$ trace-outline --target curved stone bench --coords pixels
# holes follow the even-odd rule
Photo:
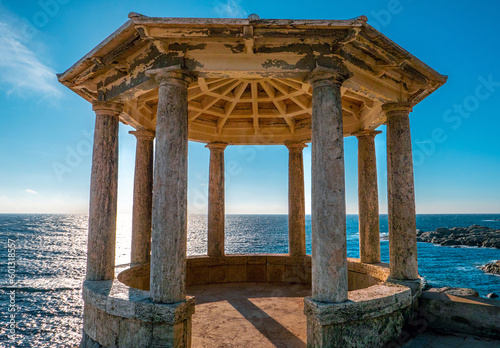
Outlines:
[[[176,338],[179,347],[184,346],[182,343],[190,342],[191,330],[190,319],[195,310],[195,302],[194,297],[188,297],[184,302],[173,304],[158,304],[152,302],[149,291],[140,290],[126,286],[118,280],[112,281],[85,281],[83,285],[83,297],[85,304],[86,321],[84,323],[84,334],[82,347],[163,347],[165,342],[172,342]]]
[[[262,254],[260,255],[228,255],[218,258],[203,256],[192,256],[187,259],[186,286],[223,283],[246,282],[267,282],[311,284],[311,256],[293,257],[283,254]],[[349,291],[368,287],[387,280],[389,276],[389,265],[384,263],[374,264],[361,264],[358,259],[348,258],[348,283]],[[150,265],[140,265],[124,270],[117,275],[118,280],[131,287],[144,290],[149,290]]]
[[[189,319],[195,310],[195,300],[192,296],[178,304],[157,304],[152,302],[149,291],[149,265],[141,265],[122,270],[117,269],[117,281],[84,281],[83,294],[87,319],[84,324],[84,338],[82,347],[138,347],[159,346],[175,337],[185,342],[190,342],[191,329]],[[308,337],[318,340],[322,337],[341,346],[377,346],[398,337],[407,319],[420,292],[420,282],[396,282],[389,279],[389,269],[387,264],[364,264],[355,259],[348,259],[349,301],[342,303],[320,303],[305,297],[304,313],[308,316]],[[206,256],[197,256],[188,258],[186,279],[187,285],[240,282],[252,282],[295,283],[310,284],[311,264],[310,256],[300,257],[291,257],[287,255],[228,255],[221,258],[213,258]],[[182,346],[182,342],[177,342],[176,346]]]
[[[418,294],[413,291],[412,287],[390,282],[385,282],[369,287],[348,292],[348,301],[341,303],[321,303],[309,298],[304,298],[304,313],[308,319],[308,344],[314,347],[330,346],[335,347],[381,347],[386,343],[399,337],[405,323],[411,315]],[[418,280],[416,284],[421,284]]]

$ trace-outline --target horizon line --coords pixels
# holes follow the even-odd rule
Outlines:
[[[89,213],[48,213],[26,212],[0,212],[0,215],[85,215],[89,216]],[[500,215],[500,212],[486,212],[452,213],[429,213],[416,213],[416,215]],[[228,213],[224,216],[239,215],[286,215],[290,215],[287,213],[232,213]],[[208,213],[188,213],[188,215],[208,216]],[[117,212],[117,215],[132,215],[132,212],[122,213]],[[346,213],[346,216],[351,215],[359,215],[359,213]],[[379,213],[379,215],[388,215],[388,213]],[[305,213],[306,216],[311,215],[311,213]]]

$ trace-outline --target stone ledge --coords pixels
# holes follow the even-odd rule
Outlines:
[[[367,274],[380,280],[385,282],[389,278],[390,274],[389,263],[378,263],[374,264],[362,263],[361,264],[360,259],[354,258],[347,258],[349,271],[351,271],[363,274]]]
[[[211,257],[204,255],[191,256],[187,258],[186,286],[216,283],[241,282],[276,282],[293,284],[294,283],[311,284],[311,255],[291,256],[287,254],[229,254],[219,257]],[[365,288],[387,281],[389,274],[389,265],[385,263],[370,264],[360,263],[359,259],[348,258],[349,284],[349,290]],[[127,286],[137,289],[148,291],[150,271],[149,265],[139,265],[126,269],[125,265],[116,268],[116,275],[118,280]]]
[[[392,313],[412,305],[412,294],[410,288],[393,284],[381,284],[366,288],[349,292],[349,301],[341,303],[324,303],[318,302],[306,297],[304,300],[304,312],[307,317],[316,321],[321,325],[329,325],[338,324],[355,321],[360,321],[381,316]]]
[[[175,324],[180,323],[190,318],[195,313],[195,301],[194,297],[187,297],[186,301],[172,304],[157,304],[152,302],[149,291],[145,291],[128,287],[117,280],[112,281],[85,281],[83,285],[83,298],[86,304],[91,305],[111,315],[127,318],[131,318],[146,322],[160,322],[168,324]]]
[[[475,297],[466,297],[456,296],[444,293],[436,293],[427,291],[423,291],[419,301],[419,314],[425,321],[426,325],[432,329],[464,333],[497,339],[500,338],[500,301],[495,299],[491,299]]]

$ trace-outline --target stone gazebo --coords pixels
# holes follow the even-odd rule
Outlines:
[[[446,82],[445,78],[366,23],[364,16],[349,20],[266,20],[252,14],[248,19],[157,18],[131,13],[129,21],[58,78],[60,82],[91,103],[96,114],[89,221],[87,275],[82,289],[85,302],[83,347],[190,347],[195,300],[190,291],[191,286],[215,283],[224,286],[246,281],[250,288],[258,282],[280,285],[285,293],[292,282],[309,288],[303,311],[307,317],[307,345],[311,347],[375,347],[398,337],[405,322],[411,319],[413,309],[421,290],[418,271],[412,155],[409,118],[411,108]],[[226,146],[252,144],[286,146],[289,150],[289,255],[224,255],[224,150]],[[210,153],[208,256],[187,257],[187,158],[188,140],[206,143]],[[115,262],[118,156],[118,126],[120,121],[137,129],[131,133],[137,138],[134,196],[131,267],[116,273]],[[343,136],[357,136],[359,144],[359,185],[360,259],[347,259]],[[387,124],[387,135],[390,265],[380,263],[377,179],[374,139],[379,125]],[[312,148],[312,256],[306,255],[305,238],[304,177],[302,151],[308,142]]]

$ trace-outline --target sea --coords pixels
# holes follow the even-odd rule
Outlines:
[[[26,215],[0,214],[0,347],[77,347],[81,336],[83,303],[81,296],[81,285],[85,275],[87,220],[87,215]],[[418,242],[419,271],[432,287],[448,286],[473,288],[483,296],[491,292],[500,293],[500,276],[486,274],[477,267],[490,261],[500,259],[500,249],[469,247],[447,247]],[[226,215],[226,254],[251,253],[288,253],[287,215]],[[494,215],[417,215],[417,228],[427,232],[440,227],[465,227],[475,224],[500,229],[500,214]],[[188,255],[207,254],[207,217],[203,215],[190,215],[188,221]],[[129,263],[131,232],[131,215],[118,215],[116,265]],[[359,257],[358,215],[347,215],[347,257]],[[381,215],[380,220],[382,262],[389,262],[388,241],[388,223],[386,215]],[[307,253],[311,253],[311,219],[306,216]],[[11,323],[15,323],[15,330],[11,330]]]

